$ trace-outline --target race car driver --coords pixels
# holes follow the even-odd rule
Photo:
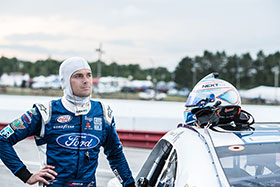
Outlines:
[[[55,100],[45,103],[35,104],[32,109],[23,114],[23,115],[6,126],[0,133],[0,157],[5,165],[19,178],[24,182],[31,185],[39,182],[45,186],[57,187],[76,186],[82,187],[85,186],[96,186],[95,174],[98,163],[98,156],[101,145],[103,147],[111,168],[123,186],[135,186],[133,177],[123,152],[121,144],[115,129],[115,123],[111,108],[101,102],[90,100],[92,87],[92,75],[90,67],[85,59],[78,57],[73,57],[65,60],[61,65],[59,71],[60,79],[64,95],[61,99]],[[21,140],[29,136],[34,136],[39,150],[42,167],[42,169],[36,173],[32,174],[22,162],[16,153],[12,146]]]

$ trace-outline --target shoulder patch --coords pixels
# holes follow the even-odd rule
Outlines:
[[[14,133],[14,129],[13,131],[12,127],[9,126],[11,125],[8,125],[0,131],[0,135],[5,138],[6,138],[6,139],[10,137],[8,136],[10,136]]]
[[[41,128],[40,137],[43,137],[45,134],[45,124],[46,124],[50,121],[52,113],[52,103],[50,100],[49,102],[42,104],[35,104],[34,107],[35,105],[38,109],[40,114],[41,114],[42,118]]]
[[[104,119],[107,124],[111,125],[113,120],[113,112],[110,106],[105,104],[106,103],[100,102],[102,106],[103,111],[103,115]]]
[[[51,106],[50,108],[51,102],[46,102],[48,103],[40,104],[35,104],[35,105],[38,109],[42,117],[43,122],[46,124],[49,120],[51,115],[51,110],[50,112]]]
[[[24,123],[21,118],[15,120],[10,124],[13,130],[21,129],[25,129],[26,127],[25,128]]]

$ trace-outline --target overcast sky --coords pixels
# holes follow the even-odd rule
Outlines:
[[[99,58],[96,50],[101,42],[105,52],[102,56],[102,60],[109,64],[114,61],[120,64],[140,64],[142,68],[163,66],[173,71],[183,57],[202,55],[205,49],[212,52],[225,51],[228,55],[245,53],[250,52],[253,57],[259,50],[263,50],[267,55],[280,50],[280,0],[274,0],[153,0],[7,0],[0,0],[0,55],[10,57],[16,57],[20,59],[34,61],[50,57],[60,60],[73,56],[81,56],[90,61],[95,61]]]

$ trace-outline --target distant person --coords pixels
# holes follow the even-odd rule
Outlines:
[[[8,125],[0,132],[0,157],[5,165],[18,177],[24,182],[31,185],[40,182],[43,186],[60,187],[77,186],[82,187],[87,186],[95,187],[96,183],[95,174],[98,163],[98,155],[102,146],[106,155],[112,170],[123,186],[135,186],[133,177],[123,152],[121,143],[115,129],[115,123],[111,108],[103,103],[90,100],[92,89],[92,73],[87,61],[79,57],[73,57],[65,60],[61,65],[59,71],[60,79],[64,95],[61,99],[53,100],[48,103],[35,104],[32,109],[28,111]],[[29,136],[34,136],[39,150],[42,167],[39,172],[32,174],[20,160],[12,146],[21,140]]]

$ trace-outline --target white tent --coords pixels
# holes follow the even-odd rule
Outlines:
[[[22,82],[25,81],[29,81],[30,77],[28,73],[14,72],[10,73],[3,73],[0,78],[0,85],[3,86],[21,86]]]
[[[251,99],[262,99],[266,101],[268,103],[280,102],[280,87],[261,86],[260,86],[258,87],[247,90],[240,90],[240,95],[242,98]]]

